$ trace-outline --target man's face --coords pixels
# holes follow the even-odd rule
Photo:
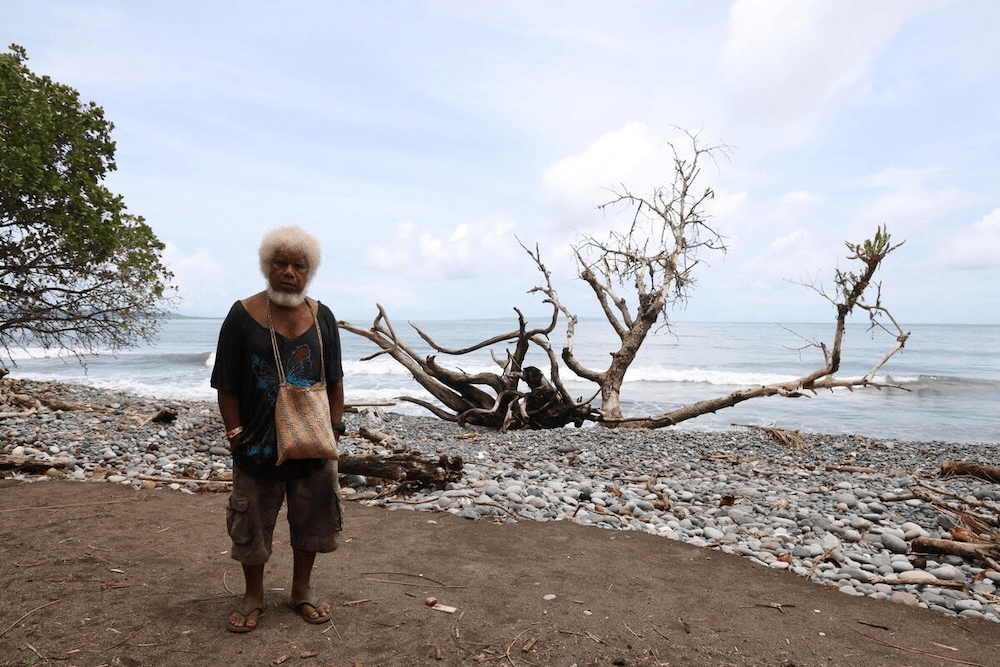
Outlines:
[[[269,285],[274,291],[289,294],[300,294],[304,291],[308,278],[309,266],[305,255],[289,251],[279,250],[271,261],[268,279]]]

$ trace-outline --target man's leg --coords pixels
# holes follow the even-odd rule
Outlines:
[[[245,632],[256,627],[262,614],[264,599],[264,586],[263,582],[265,565],[270,556],[274,525],[284,498],[284,484],[254,480],[237,468],[233,469],[233,490],[227,510],[227,529],[233,541],[230,555],[241,563],[245,580],[245,594],[239,605],[231,613],[228,620],[228,629],[234,632]]]
[[[255,628],[259,621],[264,599],[263,577],[265,564],[255,565],[242,564],[245,580],[245,594],[240,607],[232,612],[229,622],[233,627],[240,627]]]
[[[311,577],[316,555],[320,552],[331,552],[337,548],[337,539],[342,523],[339,493],[337,482],[338,467],[336,461],[326,461],[320,468],[305,478],[288,481],[287,515],[293,552],[293,581],[290,602],[308,622],[324,622],[330,616],[330,604],[321,603],[311,588]]]
[[[304,616],[314,620],[327,617],[330,613],[330,607],[328,603],[320,604],[314,596],[311,587],[311,575],[316,555],[316,551],[293,550],[293,577],[291,599],[292,605],[299,609],[300,613]]]

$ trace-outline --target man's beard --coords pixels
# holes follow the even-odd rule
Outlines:
[[[266,291],[268,296],[272,302],[279,306],[291,308],[297,307],[305,302],[306,290],[296,293],[283,292],[276,290],[272,287],[268,286]]]

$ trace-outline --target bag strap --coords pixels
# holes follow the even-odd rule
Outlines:
[[[269,330],[280,384],[286,384],[286,376],[280,358],[273,322],[271,307],[271,300],[267,296],[267,310]],[[313,317],[319,343],[320,351],[319,359],[321,374],[320,382],[325,383],[325,365],[322,334],[318,321],[318,309],[314,312],[311,301],[306,297],[306,303]]]

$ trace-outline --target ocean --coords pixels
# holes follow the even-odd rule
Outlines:
[[[878,379],[900,385],[902,389],[840,390],[797,399],[777,397],[758,399],[680,424],[679,429],[722,431],[742,425],[768,426],[814,433],[849,433],[917,441],[1000,443],[1000,325],[914,324],[903,328],[911,333],[908,343],[878,372]],[[741,388],[792,379],[822,366],[822,352],[809,342],[832,342],[833,324],[681,323],[648,337],[622,388],[622,406],[626,417],[659,414],[688,403],[722,395]],[[166,320],[157,343],[122,352],[87,357],[83,365],[71,355],[38,349],[12,350],[11,377],[83,384],[168,399],[216,400],[209,383],[221,319],[177,318]],[[360,361],[377,350],[368,340],[341,331],[347,402],[389,402],[401,395],[432,399],[401,366],[387,356]],[[893,345],[893,337],[858,323],[848,325],[840,377],[860,377],[867,373]],[[416,323],[442,346],[461,348],[517,327],[512,319],[425,321]],[[578,358],[591,368],[603,369],[617,340],[604,320],[580,319],[573,344]],[[471,373],[498,369],[486,350],[457,360],[439,353],[438,361]],[[597,387],[579,380],[563,367],[561,377],[574,396],[591,397]],[[396,322],[397,331],[414,349],[432,353],[408,325]],[[409,402],[398,402],[388,411],[429,415],[425,409]],[[547,371],[547,361],[539,355],[528,361]],[[555,349],[562,349],[565,333],[550,338]]]

